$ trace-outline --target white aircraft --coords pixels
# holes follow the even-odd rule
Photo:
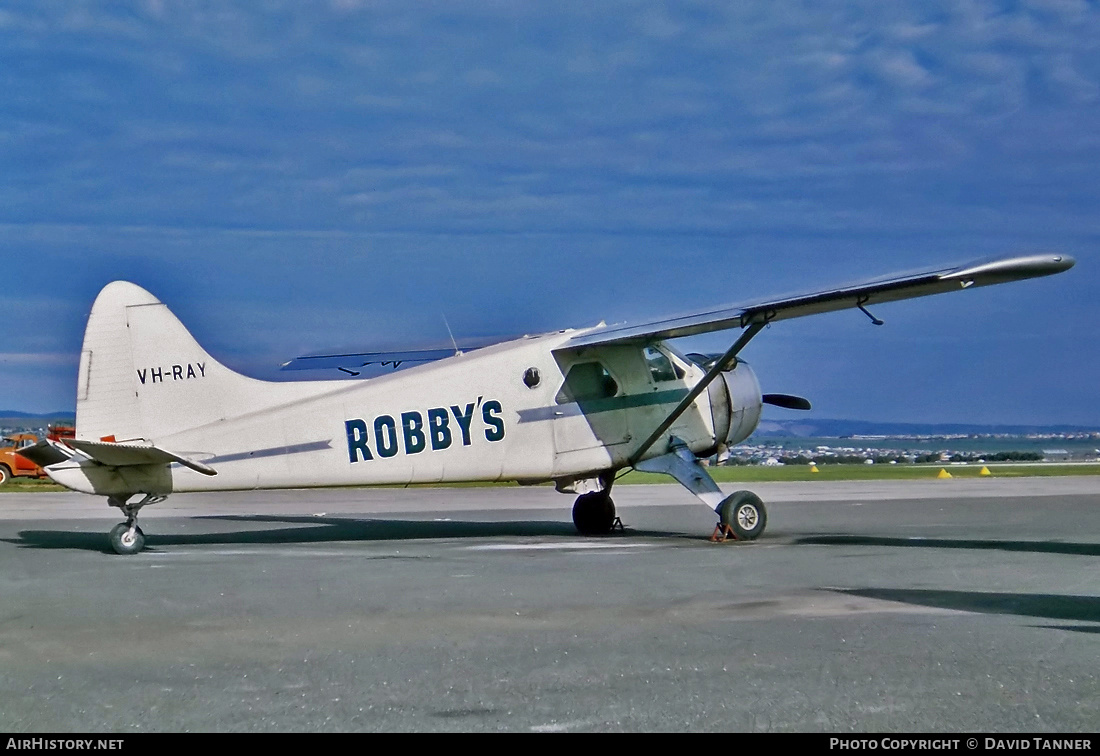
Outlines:
[[[416,365],[365,380],[265,382],[235,373],[211,358],[163,303],[141,288],[119,280],[102,289],[89,315],[79,366],[75,439],[42,442],[23,454],[44,466],[51,479],[75,491],[104,496],[127,518],[110,532],[110,544],[119,555],[141,552],[145,538],[136,521],[140,509],[179,492],[480,481],[554,482],[558,491],[579,494],[573,507],[573,522],[582,534],[608,534],[617,522],[610,493],[617,474],[630,468],[670,474],[719,516],[714,538],[756,539],[766,528],[766,510],[758,497],[744,490],[725,497],[700,461],[748,438],[758,425],[763,402],[793,409],[810,409],[805,398],[761,392],[756,375],[737,355],[769,322],[854,307],[879,324],[868,305],[1054,274],[1074,266],[1069,256],[1044,254],[990,260],[938,270],[894,276],[821,292],[714,309],[646,323],[565,330],[462,349],[309,356],[285,364],[286,369],[333,367],[355,374],[366,364]],[[740,336],[723,355],[683,355],[665,340],[725,329],[740,329]]]

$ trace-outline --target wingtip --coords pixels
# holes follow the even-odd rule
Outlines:
[[[1072,256],[1066,255],[1057,255],[1054,259],[1061,266],[1058,272],[1065,271],[1075,266],[1076,260]]]
[[[963,266],[943,276],[946,280],[961,279],[978,282],[979,284],[1004,282],[1051,275],[1063,272],[1073,267],[1077,261],[1069,255],[1050,253],[1035,254],[1000,258],[986,260]]]

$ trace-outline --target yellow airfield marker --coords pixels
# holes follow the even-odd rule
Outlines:
[[[942,479],[946,479],[954,477],[948,472],[947,472],[945,468],[941,468],[937,478]]]
[[[813,473],[819,473],[819,470],[816,464],[811,464],[810,467],[810,472]]]
[[[981,476],[991,476],[992,474],[987,466],[983,466],[978,474]]]

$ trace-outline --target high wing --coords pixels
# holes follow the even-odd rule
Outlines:
[[[932,271],[901,274],[819,292],[778,298],[741,306],[732,306],[635,325],[629,324],[594,329],[580,334],[555,351],[567,351],[598,345],[644,343],[736,328],[744,329],[736,341],[724,354],[713,361],[705,374],[665,419],[631,454],[630,463],[635,466],[718,375],[734,364],[738,354],[766,325],[774,321],[851,308],[860,308],[877,324],[882,324],[864,308],[868,305],[1020,280],[1054,274],[1071,268],[1075,261],[1066,255],[1038,254],[1034,255],[989,259]]]
[[[638,324],[622,324],[584,332],[568,342],[562,349],[596,345],[648,342],[694,335],[707,332],[760,325],[776,321],[849,308],[862,308],[870,305],[1050,275],[1067,270],[1075,264],[1074,258],[1064,255],[1037,254],[1031,255],[988,259],[930,271],[896,274],[866,282],[818,292],[777,298],[744,305],[735,305]]]

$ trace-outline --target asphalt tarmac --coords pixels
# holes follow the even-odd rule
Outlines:
[[[110,553],[106,533],[120,518],[103,501],[75,494],[0,494],[0,732],[557,731],[928,733],[1095,733],[1100,714],[1100,477],[755,485],[768,507],[769,529],[756,543],[708,543],[715,517],[678,486],[621,486],[613,492],[626,532],[602,538],[578,538],[570,522],[571,499],[546,488],[378,489],[179,495],[141,512],[148,550],[126,558]]]

